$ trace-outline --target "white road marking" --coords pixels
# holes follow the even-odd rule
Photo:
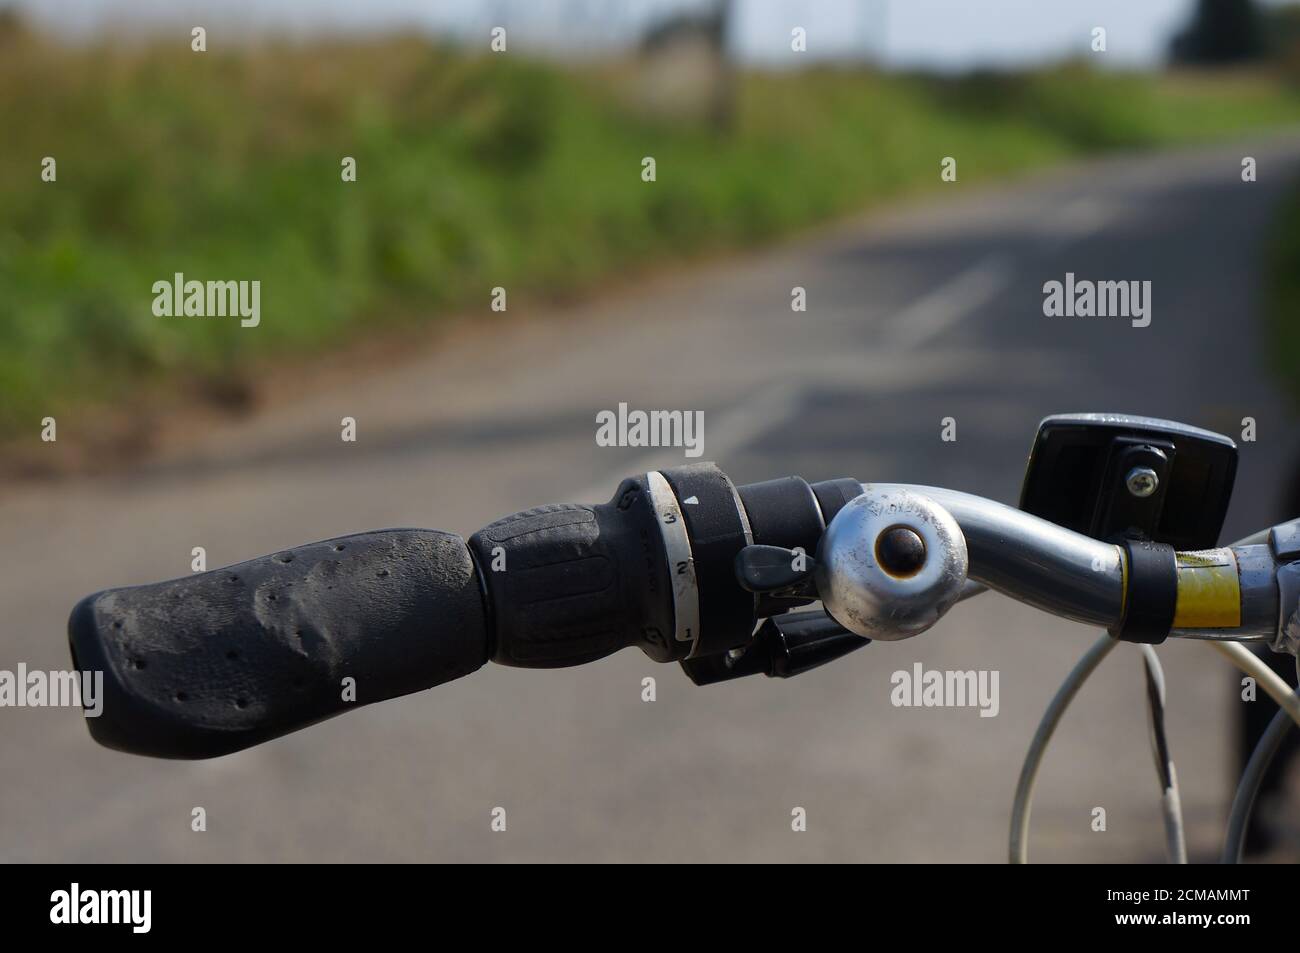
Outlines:
[[[1003,254],[994,254],[986,257],[892,315],[881,329],[880,342],[894,350],[912,349],[928,342],[989,301],[1006,287],[1013,271],[1010,260]]]
[[[895,352],[918,348],[988,302],[1006,287],[1014,272],[1011,260],[1005,254],[993,254],[981,259],[948,281],[893,314],[881,329],[880,340]],[[804,385],[793,379],[788,382],[762,385],[753,399],[743,399],[732,409],[705,421],[704,459],[718,461],[739,450],[756,437],[795,417],[803,405]],[[666,466],[666,451],[661,449],[647,454],[619,472],[641,473]],[[586,489],[577,499],[604,499],[609,493],[609,479],[603,479],[600,483]]]

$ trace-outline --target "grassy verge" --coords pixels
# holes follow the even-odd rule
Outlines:
[[[186,37],[171,46],[67,48],[15,30],[0,41],[0,437],[83,400],[114,400],[143,382],[237,378],[248,359],[337,347],[365,328],[431,320],[452,310],[487,309],[492,286],[505,286],[511,296],[572,294],[617,271],[760,242],[905,191],[939,188],[939,160],[956,156],[960,184],[1092,152],[1206,139],[1300,119],[1300,99],[1263,76],[1226,82],[1093,73],[1076,67],[1029,75],[945,80],[829,70],[738,77],[734,120],[725,131],[638,112],[604,70],[571,71],[505,56],[471,57],[421,41],[398,39],[192,54]],[[177,272],[196,279],[260,279],[262,322],[250,330],[231,320],[154,317],[151,286]],[[358,182],[340,181],[342,156],[357,158]],[[657,182],[641,182],[641,157],[657,159]],[[40,181],[43,156],[57,158],[57,182]]]

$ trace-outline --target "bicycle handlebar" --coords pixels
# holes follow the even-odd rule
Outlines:
[[[737,487],[713,464],[696,464],[629,478],[606,504],[542,506],[496,521],[465,540],[431,530],[390,530],[327,540],[223,569],[150,585],[103,591],[80,601],[68,622],[74,666],[105,673],[103,714],[88,720],[92,736],[106,746],[155,757],[206,758],[240,750],[360,705],[407,694],[471,673],[489,660],[524,668],[582,665],[634,644],[658,662],[679,661],[698,684],[759,672],[786,678],[880,638],[904,638],[924,630],[966,593],[968,577],[1049,612],[1114,630],[1145,596],[1127,551],[1000,504],[950,490],[833,480],[811,485],[796,477]],[[1237,639],[1279,638],[1279,586],[1269,545],[1255,545],[1231,556],[1240,598]],[[782,615],[822,598],[827,611]],[[1214,637],[1208,628],[1188,627],[1173,633]],[[1292,579],[1288,590],[1294,603],[1300,583]]]

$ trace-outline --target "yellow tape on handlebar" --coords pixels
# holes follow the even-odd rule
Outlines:
[[[1177,577],[1177,599],[1173,627],[1178,628],[1197,628],[1214,629],[1239,627],[1241,618],[1241,598],[1238,566],[1234,552],[1229,548],[1176,553]]]

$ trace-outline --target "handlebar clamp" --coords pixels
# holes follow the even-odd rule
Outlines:
[[[1168,544],[1125,537],[1120,543],[1124,552],[1125,589],[1123,616],[1119,624],[1108,631],[1117,639],[1135,643],[1158,644],[1164,642],[1174,625],[1178,593],[1178,568],[1174,547]]]

